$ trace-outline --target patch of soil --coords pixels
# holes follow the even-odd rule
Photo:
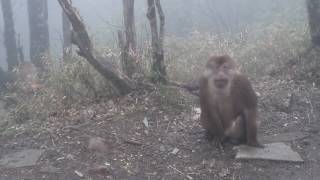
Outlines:
[[[196,98],[184,92],[177,89],[179,98],[164,95],[159,91],[132,94],[120,99],[103,103],[75,107],[62,115],[56,114],[47,118],[43,124],[35,126],[33,130],[23,129],[14,137],[0,137],[0,157],[16,150],[25,149],[42,149],[46,150],[36,166],[12,169],[0,167],[0,180],[33,179],[61,180],[86,179],[100,180],[105,179],[168,179],[172,180],[185,179],[253,179],[285,179],[314,179],[320,176],[320,142],[319,132],[320,128],[320,122],[318,121],[320,104],[320,90],[305,83],[300,84],[274,79],[270,77],[265,77],[254,83],[256,91],[260,94],[259,101],[260,136],[299,131],[308,134],[306,138],[285,142],[302,155],[305,163],[294,163],[263,161],[259,160],[251,161],[234,160],[235,150],[230,144],[222,148],[204,139],[204,133],[199,123],[198,103]],[[98,150],[89,147],[89,139],[96,138],[104,145]]]

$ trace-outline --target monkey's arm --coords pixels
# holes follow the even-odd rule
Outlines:
[[[239,77],[238,82],[243,82],[238,84],[242,86],[237,89],[240,90],[240,91],[242,99],[241,99],[243,110],[243,115],[245,116],[246,128],[246,134],[247,144],[251,146],[264,147],[258,142],[257,135],[257,120],[256,122],[257,116],[257,97],[250,82],[247,77],[241,75],[237,77],[238,79]]]
[[[214,107],[214,104],[211,103],[211,99],[212,97],[210,95],[208,86],[208,82],[206,78],[201,78],[200,81],[200,102],[201,112],[200,119],[203,127],[212,135],[216,136],[221,140],[223,140],[225,135],[224,136],[224,131],[221,120],[218,115]]]
[[[264,146],[258,142],[257,135],[257,129],[256,118],[257,110],[255,109],[246,109],[244,112],[244,114],[246,122],[246,132],[247,144],[251,146],[262,147]]]

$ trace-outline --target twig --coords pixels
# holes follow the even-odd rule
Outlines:
[[[314,114],[314,108],[310,99],[309,97],[308,100],[308,101],[310,105],[311,110],[310,111],[310,112],[312,116],[312,120],[314,120],[316,118]],[[309,123],[310,123],[310,122],[309,121]]]
[[[124,141],[125,142],[129,144],[136,145],[140,145],[138,146],[142,145],[142,143],[134,140],[127,139],[123,139]]]
[[[169,127],[169,126],[171,122],[172,121],[169,121],[167,126],[165,134],[167,134]]]
[[[174,167],[170,165],[168,167],[174,170],[180,174],[186,177],[187,179],[191,180],[194,178],[192,177],[191,176],[184,173]]]

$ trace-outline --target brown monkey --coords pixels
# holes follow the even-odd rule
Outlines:
[[[257,141],[257,124],[256,120],[257,110],[257,97],[247,77],[239,72],[235,61],[227,55],[221,56],[212,56],[207,63],[205,70],[200,80],[200,101],[201,113],[200,118],[202,126],[206,129],[208,135],[212,137],[217,137],[222,143],[229,140],[234,143],[244,143],[251,146],[264,147]]]

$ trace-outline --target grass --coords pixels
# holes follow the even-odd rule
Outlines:
[[[279,77],[287,73],[291,73],[292,68],[287,66],[292,62],[300,65],[293,72],[301,77],[312,69],[310,77],[316,78],[320,76],[315,67],[319,67],[319,61],[313,60],[319,57],[313,53],[309,54],[302,59],[301,56],[310,43],[307,25],[303,22],[293,25],[289,23],[274,23],[267,26],[256,24],[255,26],[249,27],[236,34],[222,34],[218,35],[207,33],[192,32],[188,38],[167,37],[165,41],[165,58],[169,78],[173,80],[186,82],[197,79],[203,70],[203,68],[210,54],[229,54],[240,64],[242,71],[255,78],[264,76],[277,74]],[[29,92],[31,87],[24,82],[19,81],[12,86],[12,89],[8,95],[15,99],[15,105],[12,111],[11,116],[16,123],[21,123],[31,120],[45,121],[51,114],[60,114],[76,104],[91,103],[110,99],[114,94],[114,90],[108,81],[99,74],[83,59],[77,56],[75,56],[63,64],[55,62],[49,65],[50,69],[48,73],[47,78],[41,81],[43,85],[41,88]],[[145,43],[143,47],[134,55],[138,62],[145,77],[149,77],[151,54],[150,43]],[[183,107],[183,100],[176,89],[172,89],[165,87],[159,87],[159,92],[163,97],[162,102],[177,107]],[[114,65],[119,66],[119,62],[120,56],[119,51],[113,48],[101,47],[99,51],[110,59]],[[309,75],[304,78],[310,78]]]

